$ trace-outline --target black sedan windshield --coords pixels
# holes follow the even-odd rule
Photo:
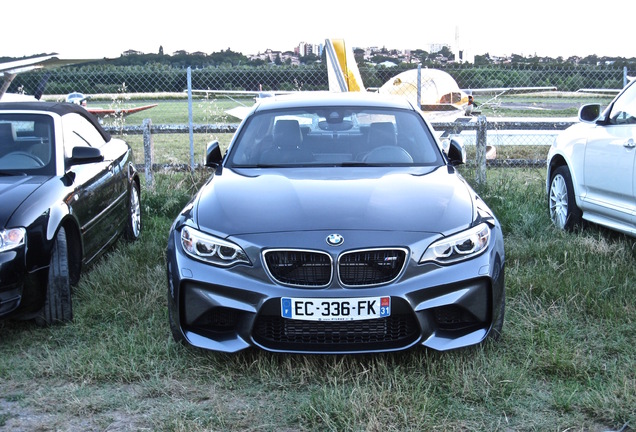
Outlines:
[[[253,115],[242,128],[230,151],[227,166],[238,167],[325,166],[388,165],[439,165],[443,163],[442,156],[434,138],[422,118],[412,111],[369,108],[335,107],[321,107],[289,110],[266,111]]]
[[[23,114],[0,114],[0,171],[7,174],[11,173],[52,174],[54,167],[54,148],[53,125],[50,116],[27,113]]]

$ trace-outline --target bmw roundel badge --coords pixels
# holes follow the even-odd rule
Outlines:
[[[330,234],[326,239],[327,243],[331,246],[339,246],[343,244],[344,243],[344,239],[342,235],[338,234]]]

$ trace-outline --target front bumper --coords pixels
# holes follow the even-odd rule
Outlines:
[[[25,268],[24,247],[0,253],[0,318],[7,316],[13,312],[20,306],[22,299],[25,274]]]
[[[334,277],[329,286],[318,288],[294,287],[275,283],[260,260],[253,260],[253,266],[240,265],[227,269],[215,267],[192,259],[182,252],[177,231],[172,231],[168,242],[167,263],[170,314],[183,338],[193,346],[223,352],[235,352],[254,346],[273,352],[306,353],[368,353],[404,350],[419,345],[442,351],[478,344],[484,340],[499,316],[504,295],[503,241],[498,227],[492,230],[495,238],[485,253],[470,260],[449,266],[417,263],[422,251],[412,245],[406,266],[396,280],[388,284],[366,287],[345,287]],[[282,318],[280,297],[312,298],[329,297],[342,298],[391,296],[391,316],[372,320],[316,322]],[[333,249],[324,249],[337,257]],[[387,244],[384,238],[379,244]],[[249,255],[260,257],[260,253]]]

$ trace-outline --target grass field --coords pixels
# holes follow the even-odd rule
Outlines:
[[[183,347],[172,342],[167,317],[164,253],[166,238],[172,220],[205,178],[206,172],[157,174],[155,190],[143,189],[144,232],[134,245],[122,242],[85,272],[74,292],[75,322],[62,327],[38,328],[31,322],[0,321],[0,431],[118,431],[141,430],[164,431],[423,431],[615,431],[628,424],[627,430],[636,426],[636,350],[635,321],[636,240],[590,226],[577,233],[557,232],[550,224],[545,210],[544,169],[493,169],[488,171],[488,185],[479,191],[497,214],[505,230],[506,256],[507,313],[502,340],[470,349],[438,353],[418,348],[404,353],[356,356],[316,356],[282,355],[253,350],[233,355],[216,354]]]

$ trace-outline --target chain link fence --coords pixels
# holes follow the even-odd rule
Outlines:
[[[34,94],[45,84],[44,100],[62,101],[70,92],[80,92],[89,97],[88,106],[121,110],[142,105],[158,104],[154,108],[126,116],[121,113],[105,117],[103,122],[113,133],[125,135],[135,151],[138,162],[143,162],[142,121],[150,119],[157,162],[161,164],[202,163],[207,142],[216,138],[222,145],[228,143],[240,119],[231,114],[234,108],[251,106],[259,92],[319,91],[329,89],[327,67],[320,62],[312,65],[290,66],[261,66],[209,67],[197,69],[186,69],[157,64],[138,66],[91,65],[19,74],[9,88],[8,92]],[[467,144],[469,160],[474,160],[476,138],[475,127],[476,115],[485,116],[488,122],[487,133],[490,158],[487,164],[495,166],[543,166],[549,146],[556,135],[575,120],[579,107],[586,103],[608,104],[634,72],[621,65],[586,66],[570,64],[495,65],[481,66],[462,64],[441,67],[457,81],[459,89],[472,90],[488,88],[500,90],[475,93],[476,109],[474,118],[463,118],[458,121],[431,121],[441,137],[460,136]],[[359,67],[364,85],[368,88],[377,88],[413,66],[400,65],[395,67]],[[506,92],[501,88],[545,87],[551,90]],[[192,103],[188,103],[188,82],[192,87]],[[191,126],[194,135],[188,134]]]
[[[125,82],[127,92],[132,94],[163,93],[182,93],[187,87],[186,69],[157,64],[150,64],[146,66],[119,66],[103,65],[59,68],[55,70],[29,72],[18,75],[9,88],[9,92],[35,93],[42,80],[46,79],[46,93],[63,95],[75,91],[91,94],[118,93]],[[625,66],[529,65],[503,66],[476,66],[465,64],[439,67],[451,75],[462,89],[505,87],[535,87],[539,86],[554,87],[563,92],[575,92],[581,89],[618,89],[624,86]],[[192,86],[196,89],[264,91],[311,91],[328,89],[327,67],[323,64],[318,63],[313,65],[252,67],[248,66],[224,67],[209,67],[192,70]],[[360,67],[360,73],[365,86],[369,88],[380,87],[397,74],[417,67],[413,65],[389,67]]]

